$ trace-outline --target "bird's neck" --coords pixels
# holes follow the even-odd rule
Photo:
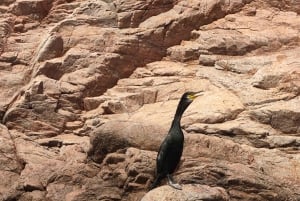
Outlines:
[[[181,123],[180,125],[181,116],[180,118],[176,118],[176,116],[173,120],[171,127],[172,128],[181,128]]]
[[[184,104],[180,103],[179,104],[176,111],[172,124],[171,128],[172,127],[179,126],[179,127],[181,126],[180,123],[182,116],[184,112],[188,106],[188,104]]]

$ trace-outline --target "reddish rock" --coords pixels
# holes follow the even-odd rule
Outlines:
[[[50,200],[54,201],[113,200],[127,201],[142,200],[299,200],[299,163],[300,159],[299,152],[299,38],[300,22],[298,1],[220,0],[200,2],[196,0],[183,1],[163,0],[132,1],[66,0],[1,0],[0,5],[0,118],[0,200]],[[156,153],[162,140],[166,135],[172,121],[179,99],[184,92],[204,90],[204,96],[197,98],[186,111],[181,122],[185,137],[185,147],[181,163],[174,175],[175,179],[184,186],[182,191],[174,191],[164,180],[158,188],[148,192],[148,188],[154,178]]]
[[[165,201],[174,200],[175,198],[179,201],[184,200],[192,201],[201,200],[209,200],[216,201],[229,200],[229,196],[227,194],[224,189],[217,187],[212,187],[201,185],[183,185],[183,189],[181,191],[175,190],[168,186],[164,186],[156,189],[152,191],[145,195],[142,199],[142,201],[152,201],[150,200]]]
[[[38,60],[36,61],[43,61],[58,57],[62,56],[63,52],[63,41],[61,37],[61,36],[53,34],[54,35],[50,35],[47,39],[42,45],[36,59]]]
[[[257,120],[263,123],[271,125],[272,127],[277,129],[285,133],[292,133],[296,134],[300,133],[299,123],[300,123],[299,104],[299,98],[296,98],[289,101],[282,101],[274,103],[271,105],[267,105],[256,110],[252,111],[250,115]]]
[[[48,13],[51,8],[53,0],[18,0],[12,5],[11,9],[11,13],[12,13],[18,16],[29,16],[33,18],[33,19],[37,19],[39,20],[44,18]]]

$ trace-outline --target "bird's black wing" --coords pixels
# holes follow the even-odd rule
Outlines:
[[[159,150],[157,157],[157,170],[156,168],[157,175],[159,175],[166,176],[168,168],[167,158],[169,153],[168,152],[171,147],[169,142],[170,142],[169,138],[172,137],[169,135],[168,134],[162,143]]]

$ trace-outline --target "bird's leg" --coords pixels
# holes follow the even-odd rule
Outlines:
[[[168,180],[168,184],[172,187],[179,190],[183,190],[182,189],[181,185],[180,185],[174,181],[173,177],[169,174],[167,176]]]

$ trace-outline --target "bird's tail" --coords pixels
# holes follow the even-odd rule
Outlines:
[[[161,176],[157,176],[153,183],[152,184],[149,189],[149,191],[155,188],[156,187],[158,186],[156,185],[159,185],[162,179],[162,177]]]

